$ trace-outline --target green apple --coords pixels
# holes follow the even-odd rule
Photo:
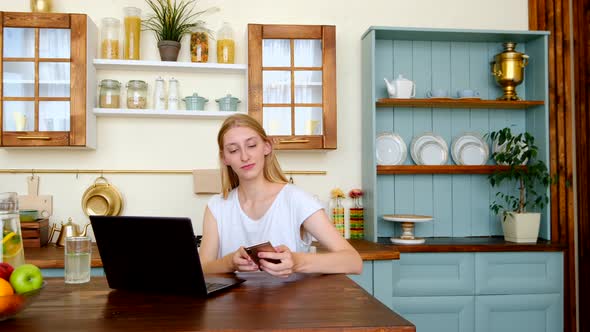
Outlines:
[[[41,288],[43,281],[43,277],[40,269],[36,266],[32,264],[25,264],[16,268],[12,273],[10,277],[10,283],[16,292],[16,293],[20,294],[35,290]]]

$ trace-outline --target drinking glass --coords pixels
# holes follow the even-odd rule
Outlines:
[[[65,271],[65,283],[72,284],[86,283],[90,281],[91,263],[91,237],[81,236],[79,237],[66,237],[65,254],[65,259],[64,263]]]
[[[15,268],[25,263],[24,253],[18,208],[18,194],[13,192],[0,193],[0,262],[4,262],[10,264]]]

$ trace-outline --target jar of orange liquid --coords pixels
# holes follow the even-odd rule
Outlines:
[[[233,36],[233,30],[228,22],[224,22],[221,28],[217,34],[217,62],[220,63],[232,64],[236,62],[234,60],[235,54],[235,42]]]
[[[134,7],[124,7],[124,24],[125,36],[124,59],[131,60],[140,60],[140,45],[141,23],[141,9]]]

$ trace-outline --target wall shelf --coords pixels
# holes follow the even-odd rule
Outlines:
[[[510,166],[492,165],[473,166],[469,165],[377,165],[377,174],[381,175],[390,174],[490,174],[496,171],[504,170],[508,170]]]
[[[206,111],[194,111],[180,110],[174,111],[147,109],[122,109],[100,108],[94,108],[94,114],[98,117],[104,116],[105,117],[140,117],[163,118],[193,118],[216,119],[222,119],[239,112]]]
[[[505,101],[503,100],[486,100],[470,98],[469,99],[445,98],[413,98],[409,99],[393,98],[382,98],[377,100],[376,107],[410,107],[433,108],[473,108],[496,109],[525,109],[532,106],[544,105],[544,101],[540,100]]]
[[[222,72],[231,73],[245,73],[248,69],[246,64],[229,64],[207,63],[179,62],[156,61],[142,60],[130,60],[94,59],[93,63],[96,69],[107,70],[147,71],[167,71],[190,72],[214,72],[218,73]]]

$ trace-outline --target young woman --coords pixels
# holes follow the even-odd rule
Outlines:
[[[274,245],[276,252],[259,252],[260,268],[272,275],[287,277],[295,272],[308,273],[337,273],[360,274],[362,270],[362,261],[358,253],[337,231],[328,218],[321,205],[310,195],[288,182],[282,171],[273,152],[272,145],[264,130],[257,121],[247,115],[237,114],[226,119],[222,125],[217,137],[222,173],[222,193],[211,198],[204,215],[203,228],[203,236],[200,248],[200,256],[204,272],[211,273],[242,271],[255,271],[259,268],[246,253],[244,247],[268,241]],[[309,253],[311,236],[315,237],[328,252],[319,254]],[[280,263],[272,263],[265,259],[280,260]]]

